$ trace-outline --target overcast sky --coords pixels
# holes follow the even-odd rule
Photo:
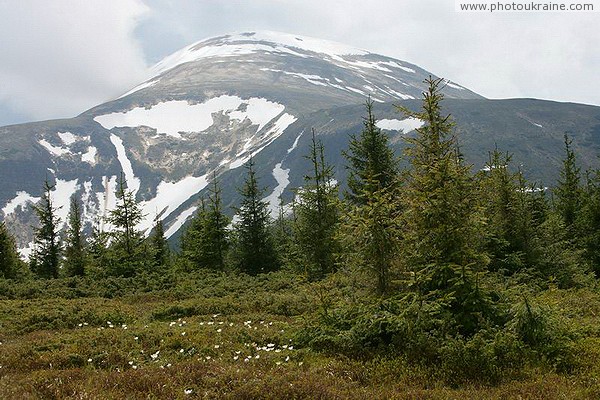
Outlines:
[[[97,104],[116,97],[147,78],[145,69],[163,57],[195,41],[225,33],[258,30],[275,30],[337,41],[410,62],[436,74],[450,79],[488,98],[529,97],[600,105],[600,13],[456,13],[454,0],[182,0],[0,0],[0,125],[44,119],[74,116]],[[600,0],[591,0],[600,8]]]

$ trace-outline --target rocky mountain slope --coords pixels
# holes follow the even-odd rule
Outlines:
[[[430,73],[415,65],[340,44],[301,36],[270,32],[250,32],[212,38],[190,45],[153,66],[151,78],[118,98],[95,107],[74,118],[0,127],[0,217],[9,222],[25,255],[31,240],[30,225],[35,223],[29,205],[39,198],[43,180],[47,178],[55,184],[54,197],[62,222],[66,220],[70,195],[76,194],[83,200],[86,226],[100,220],[115,204],[115,185],[121,170],[142,206],[146,217],[140,228],[148,232],[156,215],[164,220],[168,236],[174,236],[195,210],[197,201],[214,173],[221,177],[226,204],[232,205],[237,202],[236,186],[242,182],[244,174],[243,164],[252,156],[256,158],[262,185],[269,187],[266,197],[275,209],[279,196],[290,199],[290,188],[300,186],[307,166],[305,158],[310,131],[313,127],[325,142],[327,152],[342,183],[345,175],[340,153],[346,146],[349,133],[359,133],[367,95],[374,99],[381,129],[388,129],[400,154],[403,145],[401,137],[421,125],[420,121],[406,119],[395,110],[393,103],[418,108],[424,80]],[[532,178],[553,181],[561,155],[563,134],[568,131],[582,151],[585,165],[594,165],[600,144],[600,107],[529,100],[489,100],[448,80],[444,89],[447,109],[456,116],[462,147],[468,159],[479,169],[493,145],[515,153],[516,161],[525,163]]]

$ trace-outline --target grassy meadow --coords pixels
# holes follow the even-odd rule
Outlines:
[[[307,340],[307,328],[317,323],[341,301],[352,304],[352,292],[346,290],[339,273],[317,283],[305,282],[296,275],[280,272],[255,277],[201,272],[159,277],[113,278],[99,283],[87,278],[66,278],[46,281],[0,282],[0,399],[191,399],[195,398],[268,399],[316,398],[333,399],[600,399],[600,293],[594,289],[546,290],[536,295],[535,301],[554,312],[569,330],[572,359],[566,369],[541,359],[513,368],[505,368],[496,380],[454,379],[453,365],[434,365],[417,362],[406,356],[395,354],[392,347],[346,352],[324,346],[314,346],[315,341]]]

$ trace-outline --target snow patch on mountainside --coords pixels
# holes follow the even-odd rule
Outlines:
[[[379,62],[379,64],[384,65],[403,70],[406,72],[412,73],[416,73],[417,72],[413,69],[402,65],[397,62],[393,61],[387,61],[385,62]]]
[[[117,98],[118,99],[122,98],[136,92],[146,88],[151,87],[155,85],[159,82],[159,79],[154,79],[143,83],[135,87]]]
[[[351,87],[346,87],[339,84],[344,82],[334,77],[335,83],[329,79],[318,75],[292,72],[269,68],[260,68],[261,71],[277,73],[302,79],[314,85],[321,86],[327,86],[348,92],[353,92],[358,93],[364,96],[367,93],[373,94],[382,92],[386,95],[400,99],[414,99],[415,97],[401,93],[387,86],[384,89],[379,86],[363,85],[363,87],[368,92]],[[382,64],[381,62],[377,63],[372,63],[360,62],[359,64],[363,67],[381,69],[375,64]],[[360,75],[365,82],[372,84],[364,76]],[[374,99],[375,101],[382,102],[382,100]],[[391,70],[385,69],[385,71],[392,72]],[[400,82],[399,80],[395,79],[396,81]],[[397,65],[399,65],[395,63],[392,64]],[[391,62],[386,63],[390,64]]]
[[[104,188],[104,192],[97,192],[96,195],[98,205],[98,209],[95,214],[101,217],[101,224],[100,228],[103,232],[109,224],[105,223],[105,219],[108,215],[110,210],[114,210],[116,207],[116,197],[115,193],[117,181],[117,177],[115,176],[108,177],[104,175],[102,184]]]
[[[290,169],[281,169],[282,163],[276,164],[272,172],[273,176],[277,182],[277,186],[275,187],[273,191],[270,195],[262,200],[265,201],[269,204],[268,207],[271,214],[274,218],[277,215],[280,201],[279,199],[284,190],[286,189],[290,182],[289,179],[289,175]]]
[[[68,148],[66,149],[62,147],[58,147],[51,144],[44,139],[42,139],[37,142],[41,145],[50,153],[53,155],[58,157],[62,156],[66,154],[71,154],[70,150]]]
[[[304,132],[304,130],[300,132],[300,133],[295,139],[291,147],[287,150],[287,154],[289,154],[297,148],[299,141]]]
[[[285,169],[281,168],[283,163],[289,154],[295,150],[298,144],[298,142],[304,131],[301,131],[295,139],[291,147],[287,151],[285,156],[280,163],[276,164],[272,172],[272,174],[276,181],[277,185],[271,194],[262,200],[269,203],[269,211],[274,219],[278,216],[280,200],[279,199],[283,192],[290,185],[289,177],[290,169]]]
[[[77,139],[75,135],[74,135],[70,132],[58,132],[57,134],[61,140],[65,145],[69,146],[77,141]]]
[[[194,214],[198,207],[197,206],[193,206],[188,209],[182,212],[165,232],[165,238],[169,238],[179,230],[188,219]]]
[[[81,161],[84,162],[94,165],[96,161],[97,148],[93,146],[89,146],[87,152],[81,155]]]
[[[328,79],[320,77],[321,76],[315,75],[307,74],[292,72],[268,68],[261,68],[261,71],[273,72],[277,73],[281,73],[285,75],[292,76],[303,79],[312,84],[322,86],[327,86],[329,81]]]
[[[275,122],[272,127],[268,130],[266,134],[262,135],[257,143],[252,143],[253,136],[244,146],[244,150],[237,154],[237,158],[229,163],[229,169],[235,169],[246,163],[249,159],[257,154],[276,139],[293,123],[298,119],[290,114],[284,112]],[[247,151],[252,147],[256,148],[251,154],[247,154]]]
[[[249,119],[253,125],[258,125],[258,130],[282,112],[286,106],[260,98],[252,98],[244,100],[236,96],[223,95],[208,100],[199,104],[191,104],[186,101],[169,101],[160,103],[149,108],[138,107],[123,113],[114,113],[97,116],[93,119],[107,129],[112,129],[116,127],[131,127],[146,126],[156,129],[158,133],[163,133],[181,140],[180,132],[203,132],[214,124],[213,114],[220,112],[239,121]]]
[[[4,216],[14,213],[16,209],[20,207],[22,212],[28,204],[32,203],[34,204],[40,200],[40,198],[31,196],[30,194],[24,191],[19,191],[14,198],[9,201],[2,209]]]
[[[447,86],[458,90],[465,90],[465,88],[456,84],[452,83],[450,80],[446,80],[444,81]]]
[[[153,225],[154,217],[158,215],[162,219],[167,217],[194,195],[202,190],[208,185],[207,174],[199,177],[189,176],[176,182],[167,182],[163,181],[157,186],[156,196],[152,199],[141,203],[142,210],[145,217],[137,228],[143,231],[149,231]]]
[[[258,132],[269,122],[279,115],[286,108],[283,105],[266,100],[262,98],[252,98],[243,101],[238,98],[242,103],[247,105],[245,111],[240,111],[236,110],[228,113],[229,117],[243,122],[246,118],[250,120],[253,125],[258,125],[257,132]]]
[[[182,64],[206,58],[235,56],[252,54],[261,51],[277,54],[289,54],[301,57],[308,56],[297,51],[308,52],[327,55],[334,59],[344,61],[340,56],[349,55],[366,55],[370,52],[343,44],[331,41],[284,33],[268,31],[260,31],[226,35],[220,37],[207,39],[197,42],[165,58],[152,68],[153,73],[158,74],[174,68]]]
[[[79,188],[78,179],[67,181],[56,178],[54,190],[50,193],[53,204],[57,209],[56,214],[60,221],[59,230],[63,228],[67,223],[71,197]]]
[[[117,153],[117,157],[120,164],[127,183],[127,188],[132,191],[135,196],[140,187],[140,178],[135,177],[132,166],[131,161],[128,159],[122,139],[112,133],[110,136],[110,140],[115,147]]]
[[[382,130],[386,130],[403,131],[403,133],[407,133],[419,128],[425,124],[422,120],[415,118],[408,118],[403,120],[393,119],[384,119],[377,121],[376,126]]]

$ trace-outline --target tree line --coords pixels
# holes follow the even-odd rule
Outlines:
[[[511,163],[511,154],[497,149],[491,151],[485,168],[476,172],[465,162],[455,135],[453,119],[442,111],[442,80],[429,78],[420,111],[398,107],[404,115],[425,121],[415,135],[405,136],[408,147],[402,156],[409,168],[400,168],[400,160],[391,149],[388,136],[377,126],[373,101],[367,101],[362,131],[350,138],[349,146],[343,154],[347,162],[347,189],[343,194],[326,159],[324,144],[313,130],[306,161],[310,166],[302,187],[294,189],[295,199],[288,205],[281,204],[278,217],[272,218],[256,173],[253,158],[246,163],[246,178],[239,190],[241,203],[234,211],[236,216],[233,222],[224,209],[218,177],[214,173],[206,196],[200,199],[197,210],[181,236],[179,253],[174,254],[166,240],[162,221],[157,217],[148,238],[136,227],[145,216],[122,175],[118,181],[116,208],[95,225],[90,235],[84,235],[81,199],[72,197],[65,232],[59,232],[60,221],[51,197],[52,185],[45,181],[41,200],[32,207],[39,221],[34,231],[34,250],[25,266],[18,256],[14,240],[4,223],[0,223],[0,277],[9,279],[32,276],[45,279],[87,275],[128,277],[141,273],[162,273],[171,269],[190,271],[203,268],[218,271],[236,271],[254,275],[286,268],[311,280],[320,280],[340,269],[356,271],[366,276],[374,293],[384,296],[399,292],[412,293],[421,297],[444,299],[468,332],[490,302],[481,283],[484,275],[521,276],[546,284],[554,283],[562,287],[584,286],[600,274],[600,170],[581,173],[570,138],[565,135],[565,155],[557,184],[549,191],[526,180],[522,171]]]

